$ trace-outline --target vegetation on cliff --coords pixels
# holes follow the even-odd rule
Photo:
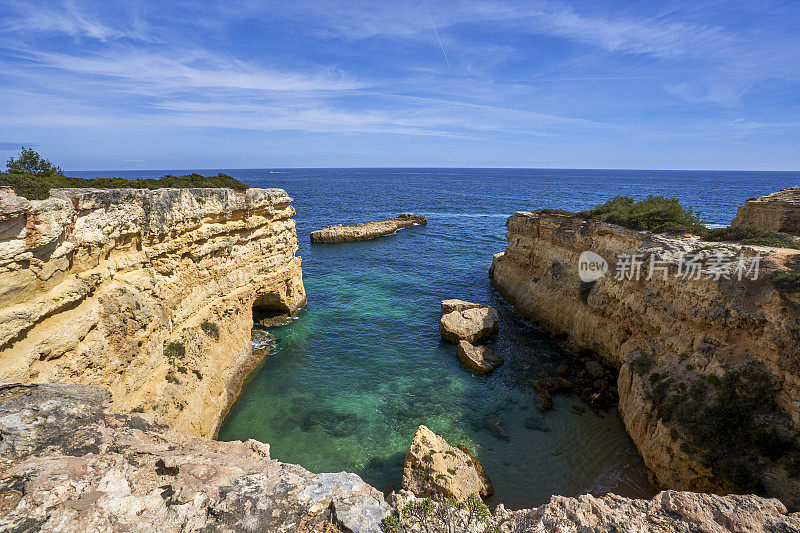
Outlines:
[[[146,189],[175,188],[231,188],[235,190],[246,190],[248,186],[232,177],[222,173],[215,176],[203,176],[197,173],[182,176],[166,175],[157,179],[150,178],[129,180],[124,178],[81,178],[64,176],[61,168],[45,159],[33,149],[24,148],[16,158],[12,157],[7,161],[7,173],[0,173],[0,186],[12,187],[17,194],[31,200],[41,200],[49,197],[50,189],[59,188],[87,188],[106,189],[123,188]]]
[[[106,189],[123,188],[146,189],[177,188],[231,188],[235,190],[246,190],[248,186],[232,177],[221,173],[215,176],[203,176],[196,173],[181,176],[167,175],[157,179],[149,178],[145,179],[105,178],[81,178],[58,175],[41,175],[0,173],[0,186],[11,186],[17,194],[31,200],[47,199],[51,189],[62,188],[85,188]]]
[[[708,228],[704,219],[690,207],[684,205],[676,198],[669,198],[662,196],[649,195],[644,199],[638,201],[626,196],[618,196],[611,200],[592,209],[579,212],[572,212],[560,209],[537,209],[533,213],[567,215],[610,223],[636,230],[645,230],[661,233],[691,233],[709,241],[720,242],[735,242],[746,244],[800,249],[800,239],[786,233],[768,230],[752,226],[742,226],[718,228]]]
[[[800,448],[789,431],[780,430],[791,426],[788,415],[777,405],[774,395],[775,386],[767,373],[754,368],[741,368],[727,371],[720,376],[715,374],[698,374],[687,380],[675,380],[670,372],[651,372],[647,379],[649,383],[648,398],[653,402],[658,418],[672,427],[671,435],[685,453],[696,456],[719,478],[725,480],[728,489],[734,492],[765,494],[764,474],[771,467],[783,467],[790,476],[795,476],[794,470],[800,457]],[[641,375],[649,372],[640,363],[635,370]]]

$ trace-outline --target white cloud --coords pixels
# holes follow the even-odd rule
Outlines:
[[[311,74],[275,71],[256,66],[233,58],[198,50],[183,54],[152,52],[139,49],[122,49],[95,55],[71,55],[59,53],[29,51],[20,54],[41,66],[75,74],[123,80],[127,85],[119,88],[124,91],[136,92],[139,88],[149,95],[156,89],[158,94],[168,91],[209,88],[238,89],[262,91],[324,91],[352,89],[365,86],[362,82],[346,78],[342,73],[332,69]]]
[[[14,12],[0,26],[0,32],[24,34],[29,33],[54,33],[66,35],[71,37],[96,39],[102,41],[121,38],[130,38],[140,40],[151,40],[145,32],[140,18],[134,17],[126,21],[125,28],[116,28],[101,22],[95,17],[89,14],[89,10],[81,8],[74,0],[68,0],[58,7],[53,7],[42,3],[29,1],[11,2],[6,6]]]

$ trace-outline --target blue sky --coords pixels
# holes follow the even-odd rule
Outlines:
[[[236,168],[313,166],[442,166],[800,170],[800,1],[590,1],[416,0],[388,2],[309,1],[141,2],[4,0],[0,9],[0,157],[4,160],[24,144],[33,146],[66,169]]]

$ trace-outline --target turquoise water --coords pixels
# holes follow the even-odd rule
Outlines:
[[[279,169],[269,170],[223,170],[254,186],[284,187],[294,198],[308,306],[291,325],[271,330],[279,340],[259,368],[251,375],[221,429],[220,440],[255,438],[270,443],[273,458],[300,464],[314,472],[352,470],[380,489],[400,486],[403,459],[417,425],[425,424],[453,444],[466,443],[479,458],[497,490],[493,502],[516,508],[542,504],[553,494],[575,495],[587,491],[646,497],[653,493],[643,467],[614,410],[595,413],[575,398],[555,397],[555,410],[542,413],[535,392],[518,378],[524,373],[536,375],[541,368],[552,372],[563,356],[537,327],[520,319],[492,288],[487,275],[492,253],[505,249],[504,220],[516,210],[543,207],[586,209],[621,193],[640,197],[648,193],[676,196],[703,212],[712,224],[727,224],[744,199],[800,183],[799,173],[765,173],[463,169]],[[455,347],[442,341],[438,331],[439,301],[455,297],[493,305],[501,314],[501,330],[493,347],[507,362],[490,376],[475,375],[458,362]],[[426,215],[430,222],[375,241],[337,245],[309,244],[309,231],[335,223],[350,223],[392,216],[403,210]],[[489,430],[489,423],[499,418],[503,420],[508,435],[501,439]],[[526,429],[525,418],[533,418],[548,431]],[[151,172],[109,173],[113,175],[159,176],[165,172]]]

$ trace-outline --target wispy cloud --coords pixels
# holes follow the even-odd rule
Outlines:
[[[94,39],[104,41],[121,38],[128,38],[140,40],[152,40],[145,31],[143,21],[138,17],[131,17],[124,28],[110,26],[100,21],[90,14],[89,10],[82,8],[75,0],[69,0],[60,5],[53,6],[43,2],[29,1],[16,1],[10,0],[7,6],[12,12],[0,25],[0,32],[9,33],[23,33],[27,32],[40,33],[61,34],[73,37]]]
[[[91,55],[70,55],[61,53],[30,51],[22,51],[18,54],[39,66],[76,74],[118,79],[130,83],[127,90],[133,91],[142,87],[149,95],[155,87],[164,90],[189,90],[195,88],[217,88],[268,91],[326,91],[352,89],[365,86],[363,82],[347,78],[342,72],[332,68],[310,74],[276,71],[253,65],[237,59],[197,49],[185,53],[173,52],[167,54],[136,49],[123,48]]]

